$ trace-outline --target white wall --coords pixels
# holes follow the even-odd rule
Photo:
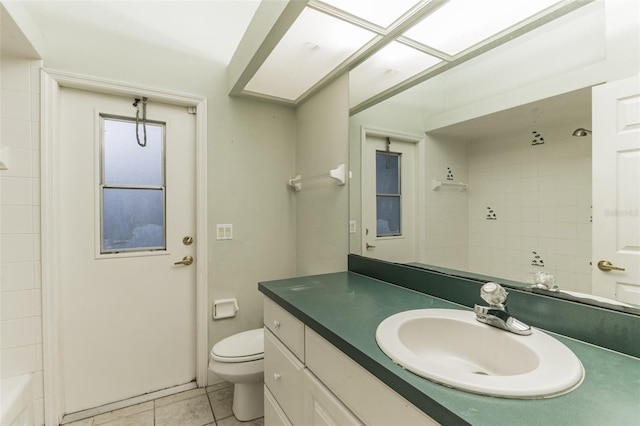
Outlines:
[[[302,190],[294,195],[296,199],[296,275],[307,275],[347,270],[348,238],[348,213],[349,185],[339,186],[336,180],[326,177],[302,183]],[[342,163],[348,169],[348,135],[349,131],[348,110],[348,77],[344,75],[315,95],[297,108],[296,174],[300,174],[303,178],[324,175]]]
[[[0,59],[0,78],[1,96],[0,117],[1,123],[0,160],[6,163],[8,170],[0,170],[0,295],[1,299],[0,322],[0,373],[2,378],[33,373],[34,414],[36,425],[44,424],[41,281],[40,262],[40,151],[39,124],[40,119],[39,98],[40,86],[39,73],[41,61],[2,55]]]
[[[469,141],[469,226],[469,271],[519,281],[527,281],[528,274],[542,271],[553,272],[561,289],[591,293],[591,137],[574,138],[570,133],[582,123],[589,122],[589,116],[582,120],[552,123],[535,129],[544,139],[544,144],[532,145],[531,129],[506,133],[496,138]]]
[[[441,138],[427,134],[425,156],[424,160],[426,185],[425,186],[425,210],[420,220],[424,221],[425,241],[424,257],[418,260],[424,263],[456,269],[467,270],[468,266],[468,214],[469,200],[468,191],[461,191],[455,187],[441,187],[436,190],[432,190],[432,179],[447,183],[469,183],[468,162],[468,149],[466,141],[447,139]]]
[[[209,138],[209,210],[208,214],[209,232],[209,306],[218,298],[237,297],[240,308],[235,318],[210,322],[209,335],[209,346],[230,334],[262,326],[262,298],[257,289],[259,281],[295,276],[295,200],[286,183],[294,175],[295,155],[295,112],[291,109],[248,100],[232,99],[225,97],[210,97]],[[217,223],[233,223],[234,240],[215,240],[215,227]]]

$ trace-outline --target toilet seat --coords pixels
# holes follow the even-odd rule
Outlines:
[[[260,328],[238,333],[222,340],[214,345],[210,354],[211,359],[221,362],[234,363],[253,361],[264,358],[264,330]]]

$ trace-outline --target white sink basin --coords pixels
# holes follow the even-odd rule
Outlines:
[[[420,376],[450,387],[474,393],[510,398],[535,399],[555,396],[574,390],[582,381],[585,372],[580,361],[571,350],[554,338],[536,329],[528,336],[521,336],[478,322],[473,312],[448,309],[423,309],[402,312],[389,317],[380,323],[376,332],[377,343],[384,353],[402,367]]]

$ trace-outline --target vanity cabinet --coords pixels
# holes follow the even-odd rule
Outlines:
[[[264,298],[264,323],[265,327],[264,338],[265,418],[265,425],[295,425],[302,424],[302,372],[304,368],[304,324],[271,300]]]
[[[341,402],[349,408],[361,422],[367,425],[438,425],[438,423],[405,399],[312,330],[307,327],[305,333],[306,366],[317,376],[319,380],[331,390]]]
[[[357,426],[363,424],[350,410],[346,408],[322,382],[312,373],[306,368],[303,373],[303,424],[306,426],[324,426],[347,425]]]
[[[264,298],[263,308],[264,310],[264,326],[295,355],[300,361],[304,363],[304,324],[284,309],[268,298]]]
[[[264,298],[265,351],[265,426],[304,425],[314,426],[329,425],[374,425],[409,424],[434,425],[438,424],[343,353],[270,299]]]
[[[291,422],[289,421],[284,412],[280,407],[274,396],[270,392],[266,385],[264,387],[264,424],[270,426],[292,426]]]
[[[302,372],[305,366],[269,331],[265,329],[264,352],[264,369],[265,385],[279,406],[291,423],[295,425],[302,424],[302,414],[301,397],[302,391]]]

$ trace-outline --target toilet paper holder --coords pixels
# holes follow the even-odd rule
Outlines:
[[[213,319],[222,319],[226,318],[235,317],[236,313],[239,309],[236,298],[230,298],[228,299],[222,299],[214,300],[213,305]]]

